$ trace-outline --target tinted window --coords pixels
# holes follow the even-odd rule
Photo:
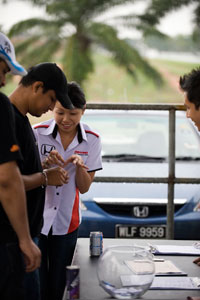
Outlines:
[[[132,112],[131,111],[121,112],[101,111],[97,112],[91,110],[86,112],[83,118],[83,121],[98,131],[101,136],[102,142],[102,155],[114,155],[121,154],[142,155],[154,157],[168,157],[168,112],[140,112],[136,111]],[[200,157],[200,142],[198,134],[192,125],[185,116],[185,114],[177,114],[176,119],[176,157]]]

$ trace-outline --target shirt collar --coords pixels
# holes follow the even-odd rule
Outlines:
[[[47,128],[43,128],[45,129],[41,130],[41,134],[45,135],[49,135],[53,133],[55,126],[56,125],[55,120],[52,119],[51,122],[47,122],[50,124],[46,124],[50,126]]]
[[[78,141],[79,139],[79,133],[81,137],[81,143],[82,141],[82,140],[86,140],[87,142],[87,138],[86,133],[84,127],[82,123],[79,123],[78,128]]]
[[[57,135],[58,128],[56,123],[55,120],[52,119],[52,121],[47,129],[46,127],[45,130],[43,132],[44,135],[48,135],[52,134],[53,138],[55,139]],[[78,130],[77,134],[78,142],[80,143],[84,140],[88,141],[87,140],[87,138],[86,133],[84,129],[84,127],[82,123],[79,123],[78,126]]]

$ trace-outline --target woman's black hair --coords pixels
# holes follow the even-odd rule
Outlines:
[[[85,94],[81,88],[76,82],[72,81],[73,82],[68,82],[68,94],[71,101],[74,107],[77,108],[84,109],[86,104]]]

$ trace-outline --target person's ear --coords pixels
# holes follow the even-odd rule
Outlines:
[[[32,87],[34,92],[37,93],[40,88],[43,88],[44,85],[43,82],[39,81],[37,81],[33,83]]]
[[[82,111],[82,115],[84,115],[86,107],[86,105],[85,103],[83,110]]]

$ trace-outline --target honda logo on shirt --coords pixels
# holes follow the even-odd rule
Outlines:
[[[148,217],[149,213],[149,207],[145,206],[137,206],[133,207],[133,213],[134,217],[143,218],[144,218]]]
[[[53,145],[43,144],[41,146],[41,154],[44,155],[48,155],[51,151],[56,149],[57,148]]]

